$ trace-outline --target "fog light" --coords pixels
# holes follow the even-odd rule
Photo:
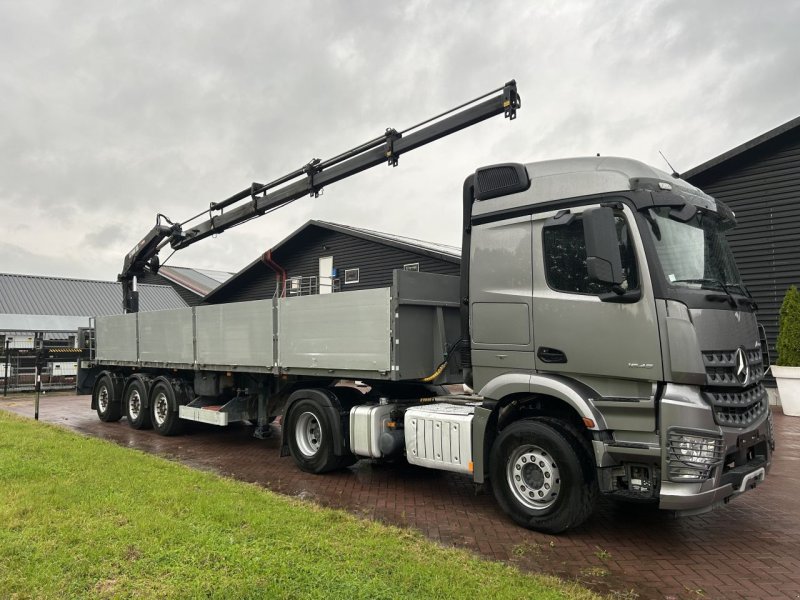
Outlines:
[[[705,435],[693,432],[670,430],[668,437],[667,462],[668,477],[672,481],[700,481],[708,479],[711,475],[713,468],[722,462],[723,454],[723,442],[720,436]]]

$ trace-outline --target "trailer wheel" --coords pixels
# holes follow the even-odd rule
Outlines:
[[[175,399],[175,392],[172,386],[164,381],[158,381],[152,389],[150,402],[151,420],[153,426],[156,432],[164,436],[171,436],[178,435],[183,432],[185,421],[179,418],[178,410],[171,408],[177,405]]]
[[[114,398],[114,387],[111,378],[107,375],[103,375],[98,382],[94,390],[96,411],[101,421],[106,422],[114,422],[119,421],[122,417],[122,407],[119,399]]]
[[[352,463],[349,457],[339,457],[334,454],[333,435],[334,430],[330,422],[328,413],[315,402],[308,399],[301,399],[292,408],[285,425],[288,436],[289,451],[295,462],[301,470],[312,473],[319,474],[335,470]]]
[[[125,410],[129,425],[135,429],[148,429],[152,427],[150,411],[145,408],[146,391],[144,386],[139,379],[133,378],[126,388],[125,395]]]
[[[588,475],[582,465],[583,446],[572,440],[570,434],[543,422],[532,419],[524,419],[508,426],[500,434],[493,445],[490,456],[490,469],[492,489],[499,504],[514,521],[527,528],[548,533],[558,533],[577,526],[584,522],[594,509],[595,485],[593,477]]]

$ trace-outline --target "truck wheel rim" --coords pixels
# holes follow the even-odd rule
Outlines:
[[[139,393],[137,390],[133,390],[129,396],[129,414],[132,419],[135,420],[138,418],[141,410],[141,398]]]
[[[321,430],[319,422],[316,416],[310,412],[304,412],[298,417],[295,427],[295,438],[297,442],[298,448],[303,455],[307,457],[313,456],[319,451],[321,443]]]
[[[166,420],[168,412],[168,402],[165,393],[162,392],[157,395],[154,405],[154,419],[157,425],[162,426]]]
[[[102,386],[99,391],[98,398],[98,407],[101,413],[105,413],[107,411],[109,403],[109,397],[108,390],[106,386]]]
[[[514,450],[507,463],[507,483],[515,498],[527,508],[535,510],[545,510],[554,504],[558,497],[561,486],[560,473],[556,462],[550,453],[535,445],[523,445]]]

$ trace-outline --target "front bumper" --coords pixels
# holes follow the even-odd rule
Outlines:
[[[722,438],[722,461],[714,466],[708,479],[698,482],[670,481],[668,476],[670,464],[666,448],[662,453],[662,472],[664,476],[660,486],[659,508],[691,514],[704,512],[753,488],[766,478],[771,462],[772,431],[768,413],[759,421],[745,428],[723,427],[716,425],[711,408],[702,398],[698,389],[690,386],[668,385],[660,405],[660,417],[661,431],[665,432],[672,428],[703,433],[712,433]]]

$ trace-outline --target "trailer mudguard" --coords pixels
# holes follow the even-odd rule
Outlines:
[[[282,418],[280,456],[289,456],[289,449],[286,431],[284,426],[295,403],[302,399],[312,400],[328,413],[334,428],[333,443],[335,456],[343,456],[349,452],[349,432],[344,431],[343,421],[350,422],[343,417],[349,414],[349,406],[344,406],[347,402],[343,403],[332,389],[321,388],[305,388],[294,391],[288,398]]]
[[[173,392],[172,397],[167,396],[171,410],[178,411],[180,405],[188,404],[192,400],[190,392],[191,388],[184,380],[173,378],[169,378],[165,376],[159,376],[150,383],[150,387],[148,391],[148,405],[151,400],[152,390],[158,382],[162,382],[171,387]],[[145,383],[146,387],[149,384]]]
[[[96,389],[98,384],[103,377],[107,376],[111,379],[113,394],[112,402],[121,402],[125,380],[123,376],[118,373],[105,370],[98,373],[92,386],[91,409],[93,410],[97,410],[97,396]]]
[[[150,405],[150,394],[154,380],[148,375],[137,373],[127,378],[125,382],[125,389],[126,391],[131,382],[136,379],[141,382],[146,392],[142,401],[145,409],[149,409]]]

